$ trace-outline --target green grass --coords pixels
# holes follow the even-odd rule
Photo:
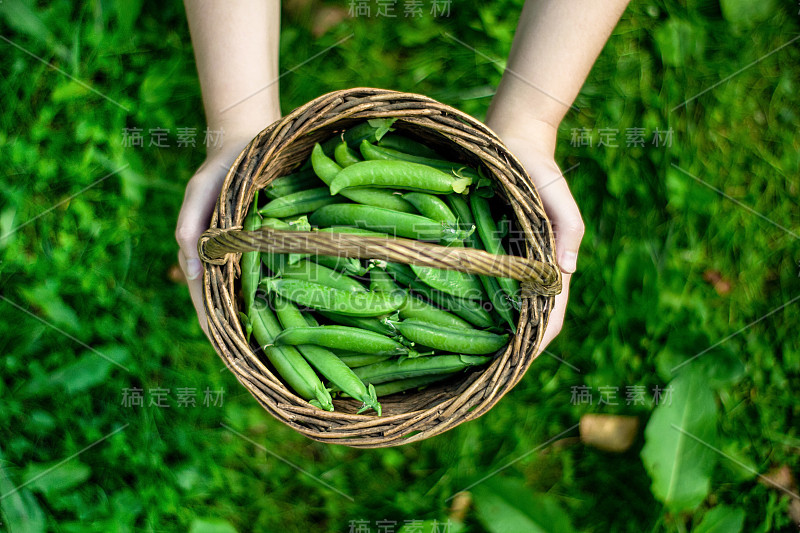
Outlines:
[[[713,393],[718,410],[715,446],[761,473],[784,464],[800,475],[798,301],[743,329],[800,295],[798,93],[800,43],[794,43],[747,67],[798,35],[797,5],[765,1],[750,9],[741,1],[636,2],[625,14],[561,129],[557,158],[567,174],[587,226],[565,329],[550,349],[580,371],[543,355],[521,383],[485,416],[434,439],[390,450],[361,451],[311,442],[269,417],[223,365],[200,331],[185,287],[169,280],[177,249],[172,234],[185,182],[202,159],[204,119],[182,3],[140,5],[141,1],[78,4],[4,0],[0,5],[0,123],[0,295],[0,398],[0,497],[27,481],[25,488],[0,500],[0,530],[28,521],[12,531],[227,531],[226,522],[238,531],[348,531],[351,520],[364,519],[378,532],[377,520],[446,520],[449,496],[521,456],[496,477],[522,483],[534,496],[549,493],[579,531],[687,531],[717,504],[745,510],[744,531],[796,531],[787,514],[788,499],[724,457],[717,457],[707,498],[691,509],[673,513],[652,495],[650,478],[639,455],[645,442],[642,431],[631,451],[615,456],[566,440],[536,449],[592,411],[639,415],[644,424],[653,410],[651,388],[667,386],[674,365],[723,341],[687,368],[687,372],[731,374]],[[450,18],[394,18],[349,18],[315,40],[306,15],[284,16],[281,45],[282,72],[353,33],[344,43],[280,79],[284,113],[327,91],[363,85],[423,93],[483,119],[509,50],[521,1],[452,5]],[[466,530],[483,532],[493,519],[488,507],[467,512]],[[648,405],[625,406],[625,386],[647,386]],[[145,407],[122,406],[123,388],[144,388]],[[169,408],[148,407],[149,388],[169,388]],[[148,147],[150,128],[170,129],[169,148]],[[145,147],[123,147],[124,128],[143,128]],[[719,295],[703,276],[712,269],[730,282],[730,292]],[[620,387],[617,406],[597,405],[600,386]],[[177,147],[177,128],[197,128],[197,147]],[[178,407],[176,388],[197,388],[197,407]],[[571,403],[572,386],[593,387],[593,405]],[[619,128],[618,148],[596,146],[602,128]],[[649,145],[655,128],[674,131],[671,148]],[[645,147],[625,146],[627,128],[645,128]],[[225,390],[222,406],[201,406],[205,388]],[[570,146],[576,128],[592,130],[595,146]],[[36,476],[114,431],[119,431],[46,475]],[[347,497],[304,475],[281,458],[310,472]],[[446,32],[470,44],[500,64],[457,44]],[[64,72],[43,64],[23,48]],[[221,426],[239,431],[258,446]]]

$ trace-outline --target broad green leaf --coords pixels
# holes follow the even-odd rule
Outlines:
[[[201,519],[196,517],[192,522],[189,529],[189,533],[238,533],[234,526],[224,519],[210,518]]]
[[[111,370],[118,367],[110,361],[114,361],[123,365],[129,356],[129,352],[125,347],[112,345],[99,346],[96,352],[86,350],[79,359],[57,370],[46,376],[32,380],[21,389],[22,395],[39,395],[49,393],[55,389],[60,388],[71,394],[81,392],[105,382]]]
[[[9,238],[13,236],[14,220],[18,210],[13,206],[6,206],[0,213],[0,249],[3,249],[10,242]]]
[[[74,393],[83,391],[104,382],[113,366],[110,362],[99,355],[92,352],[87,352],[79,359],[73,363],[57,371],[51,375],[51,381],[62,386],[70,393]]]
[[[22,476],[22,483],[28,483],[28,488],[42,493],[47,497],[74,488],[87,480],[91,473],[90,467],[74,459],[54,468],[59,462],[45,463],[31,463],[24,470]]]
[[[73,308],[64,302],[58,293],[60,288],[57,283],[55,278],[50,278],[42,283],[26,288],[21,289],[21,293],[30,306],[36,308],[40,309],[45,319],[53,324],[70,332],[76,332],[80,330],[80,322],[77,314]]]
[[[175,474],[176,481],[178,486],[185,491],[190,491],[203,481],[203,475],[197,468],[191,467],[187,467],[177,471]]]
[[[479,520],[490,533],[569,533],[575,531],[566,512],[562,509],[556,499],[549,495],[533,492],[520,481],[498,477],[493,477],[483,482],[473,489],[475,509]]]
[[[713,212],[715,196],[713,191],[699,184],[694,180],[682,172],[672,167],[665,170],[665,183],[669,206],[676,210],[681,210],[688,209],[697,214],[701,214]]]
[[[683,328],[677,328],[670,333],[663,349],[656,355],[656,365],[660,377],[665,380],[670,380],[680,373],[685,372],[690,372],[704,376],[710,388],[717,389],[734,384],[743,378],[746,370],[741,358],[732,351],[731,347],[725,344],[714,346],[705,332],[689,331]]]
[[[167,102],[171,99],[182,80],[176,74],[180,67],[180,62],[175,60],[154,63],[148,70],[139,88],[139,95],[142,100],[148,104],[163,104]],[[165,124],[159,127],[167,127]]]
[[[654,37],[662,56],[663,64],[671,66],[681,66],[687,63],[690,58],[698,59],[702,57],[705,44],[705,35],[702,29],[693,25],[688,22],[673,18],[669,20],[655,31]]]
[[[17,485],[13,482],[4,466],[5,462],[2,452],[0,451],[0,498],[0,513],[3,517],[0,521],[8,533],[37,533],[46,531],[46,518],[36,499],[28,488],[17,489]]]
[[[113,5],[118,23],[119,31],[119,35],[123,38],[128,38],[132,35],[132,30],[140,14],[142,8],[143,0],[116,0]]]
[[[723,452],[726,456],[726,460],[721,460],[720,465],[724,470],[721,477],[727,482],[741,482],[753,479],[758,473],[757,466],[751,458],[743,451],[742,451],[738,442],[730,442],[721,448]]]
[[[435,520],[415,521],[403,525],[398,531],[398,533],[459,533],[465,529],[462,523],[444,519],[446,520]]]
[[[775,0],[762,0],[758,1],[746,0],[721,0],[720,4],[724,18],[730,22],[749,26],[766,19],[775,11]]]
[[[128,489],[120,489],[115,492],[111,498],[111,505],[114,511],[113,516],[113,521],[117,524],[127,524],[132,523],[135,519],[143,510],[143,505],[139,495]]]
[[[651,253],[647,249],[644,244],[627,246],[616,258],[613,270],[610,275],[610,287],[613,291],[616,304],[613,320],[621,327],[625,329],[638,328],[644,323],[660,322],[662,318],[651,303],[657,299],[659,275]]]
[[[90,91],[86,86],[74,80],[68,80],[55,87],[51,94],[53,101],[57,103],[66,101],[79,99],[85,97]]]
[[[740,357],[735,354],[729,347],[718,346],[716,354],[712,350],[698,358],[687,366],[694,364],[698,366],[693,371],[702,375],[706,378],[709,386],[714,389],[718,389],[738,383],[746,374],[746,368]]]
[[[18,32],[36,40],[50,51],[55,52],[60,59],[65,60],[69,59],[69,53],[66,47],[57,41],[45,22],[41,18],[38,13],[34,10],[35,2],[28,0],[4,0],[0,5],[0,17],[12,28]]]
[[[708,446],[715,446],[717,407],[713,393],[704,377],[699,373],[685,372],[672,381],[672,401],[660,404],[655,410],[645,430],[645,445],[641,453],[644,465],[653,482],[651,488],[655,497],[666,504],[673,512],[694,509],[704,500],[710,489],[710,476],[719,455]]]
[[[702,520],[692,531],[692,533],[740,533],[743,527],[746,512],[742,509],[719,505],[710,510],[704,515]]]

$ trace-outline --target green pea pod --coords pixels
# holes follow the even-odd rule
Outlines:
[[[288,328],[275,337],[274,342],[277,346],[311,344],[337,350],[342,350],[379,355],[389,355],[394,356],[398,355],[417,356],[415,352],[397,341],[384,335],[352,327],[331,325],[313,327],[309,326]]]
[[[355,189],[342,192],[341,196],[361,204],[385,208],[408,213],[414,213],[415,209],[412,205],[393,192],[374,188],[366,188],[362,189]],[[335,161],[327,157],[318,143],[312,151],[311,159],[313,168],[317,175],[325,184],[330,185],[342,169]]]
[[[361,276],[365,274],[366,270],[361,263],[360,259],[342,256],[315,255],[310,257],[310,260],[329,269],[342,273],[357,276]]]
[[[473,366],[487,364],[493,358],[489,357],[462,355],[440,355],[431,357],[409,358],[385,361],[355,369],[354,373],[366,383],[377,384],[398,380],[433,375],[451,374]]]
[[[320,186],[320,181],[312,169],[303,170],[284,176],[275,179],[266,187],[262,190],[266,197],[270,199],[280,198],[289,194]]]
[[[416,343],[438,350],[447,352],[477,355],[487,354],[495,352],[507,344],[509,336],[506,334],[500,335],[486,331],[474,329],[468,330],[446,327],[412,319],[392,323],[401,333],[404,337]]]
[[[438,155],[434,150],[423,144],[398,133],[389,133],[382,138],[378,143],[379,146],[408,154],[435,159],[439,159]]]
[[[474,220],[468,203],[464,195],[445,195],[445,200],[456,217],[460,227],[475,228]],[[481,249],[479,245],[476,233],[473,230],[463,241],[466,246]]]
[[[403,194],[402,198],[410,203],[424,216],[442,223],[455,226],[458,222],[456,217],[446,203],[438,196],[426,193],[416,192],[411,192]]]
[[[381,268],[372,268],[369,273],[370,277],[370,290],[374,292],[390,293],[400,293],[405,294],[405,292],[395,283],[390,274]]]
[[[473,214],[479,237],[486,251],[496,255],[505,255],[506,252],[501,242],[501,238],[494,220],[491,214],[490,206],[486,199],[477,195],[471,195],[470,200],[471,210]],[[500,287],[505,291],[506,295],[517,309],[519,306],[519,282],[511,278],[497,278]]]
[[[347,129],[341,136],[332,137],[322,144],[323,153],[330,157],[334,155],[336,146],[343,140],[352,148],[356,149],[363,140],[374,141],[380,141],[386,131],[391,131],[390,125],[397,119],[392,118],[388,119],[374,119],[369,121],[365,121]]]
[[[481,275],[479,278],[489,299],[499,316],[508,323],[511,328],[512,332],[516,333],[516,323],[514,313],[514,309],[505,294],[500,288],[497,279],[489,276]],[[474,221],[469,204],[462,195],[450,195],[445,198],[449,205],[458,218],[461,223],[474,225]],[[469,238],[465,239],[465,244],[470,247],[482,250],[484,248],[477,234],[473,233]]]
[[[249,315],[254,302],[258,284],[261,276],[261,263],[260,252],[246,252],[242,254],[240,262],[241,276],[241,283],[244,313]],[[257,210],[258,192],[256,192],[248,213],[245,217],[243,226],[246,231],[255,231],[259,229],[261,224],[261,219]]]
[[[336,226],[332,227],[320,228],[316,231],[327,233],[338,233],[371,236],[389,239],[394,237],[385,233],[383,233],[354,227],[344,226]],[[359,263],[361,267],[360,272],[353,272],[352,275],[359,276],[364,276],[372,267],[370,263],[366,269]]]
[[[398,311],[401,319],[418,319],[450,327],[472,329],[472,325],[460,318],[427,302],[414,294],[409,294]],[[397,286],[388,272],[379,268],[375,268],[370,271],[370,290],[378,292],[386,292],[390,293],[403,290]]]
[[[408,378],[382,383],[375,386],[376,395],[382,397],[413,389],[419,389],[428,385],[447,379],[451,373],[447,373],[442,375],[431,375]]]
[[[403,299],[395,295],[389,295],[367,292],[354,292],[341,290],[311,282],[289,279],[268,278],[261,281],[261,285],[267,290],[273,292],[298,304],[321,311],[328,311],[344,315],[352,316],[371,317],[385,315],[398,309],[403,304]]]
[[[353,353],[347,353],[337,354],[340,360],[346,364],[350,368],[356,368],[387,360],[396,356],[390,355],[381,355],[369,354]]]
[[[331,194],[334,195],[349,188],[370,187],[412,190],[437,194],[464,193],[468,186],[472,183],[472,179],[467,177],[459,178],[423,164],[392,160],[370,160],[354,164],[342,170],[334,179],[330,186]]]
[[[316,263],[337,271],[357,275],[362,275],[366,273],[359,259],[336,256],[312,256],[308,254],[274,254],[263,252],[262,257],[275,276],[281,273],[284,264],[294,264],[305,258],[309,258]],[[311,228],[306,217],[299,217],[296,221],[286,222],[276,218],[263,219],[262,226],[289,231],[310,231]]]
[[[305,399],[315,403],[323,409],[330,411],[334,410],[330,394],[319,379],[314,371],[293,346],[273,346],[274,338],[280,333],[281,327],[273,312],[265,305],[252,307],[249,317],[253,335],[267,357],[283,380],[299,395]]]
[[[351,149],[345,142],[341,142],[335,149],[335,160],[337,164],[344,168],[361,161],[362,160],[357,152]]]
[[[460,224],[458,220],[446,203],[438,196],[430,194],[417,192],[411,192],[403,195],[403,199],[410,203],[424,216],[441,223],[444,227],[454,230],[453,235],[448,237],[443,244],[450,244],[454,246],[461,246],[463,240],[469,238],[475,230],[474,225]],[[456,195],[446,195],[449,196],[458,196]]]
[[[391,236],[384,233],[378,232],[354,227],[344,226],[338,226],[332,227],[321,228],[316,231],[328,233],[345,233],[359,235],[375,236],[376,237],[388,238]]]
[[[514,314],[514,309],[506,296],[505,292],[501,289],[497,278],[483,275],[479,278],[489,299],[498,315],[510,325],[512,333],[516,333],[517,329]]]
[[[386,268],[398,282],[410,288],[414,291],[440,307],[447,310],[474,325],[483,328],[493,327],[495,323],[488,311],[477,301],[462,299],[434,290],[424,283],[417,281],[413,272],[408,266],[395,263],[386,263]]]
[[[386,209],[378,207],[355,204],[331,204],[323,207],[314,212],[309,219],[312,224],[319,227],[342,226],[354,226],[360,228],[419,240],[438,241],[457,238],[454,229],[444,227],[439,223],[423,216]]]
[[[411,282],[417,278],[410,266],[406,264],[390,262],[385,262],[383,266],[393,277],[400,284],[411,287]]]
[[[422,282],[433,288],[456,297],[472,300],[483,300],[485,296],[482,285],[476,276],[466,273],[454,270],[447,270],[421,266],[411,265],[412,270]]]
[[[326,256],[320,256],[333,258],[326,261],[329,262],[334,260],[339,264],[332,266],[324,262],[320,263],[328,267],[338,271],[343,271],[356,276],[362,276],[366,274],[367,270],[363,267],[358,259],[353,258]],[[380,233],[353,227],[342,226],[334,227],[321,228],[316,231],[328,233],[344,233],[362,235],[367,235],[388,238],[389,236],[384,233]]]
[[[317,176],[327,185],[331,183],[342,169],[342,167],[325,154],[319,143],[317,143],[312,150],[311,159],[313,169]]]
[[[387,148],[373,145],[369,141],[364,140],[359,147],[362,155],[365,160],[404,161],[424,165],[461,177],[467,177],[474,181],[479,180],[479,174],[474,170],[465,165],[442,160],[423,157],[413,155]]]
[[[340,202],[342,198],[337,198],[330,195],[328,189],[324,187],[318,187],[293,193],[283,197],[272,200],[259,210],[260,214],[267,217],[289,217],[311,212],[325,205]]]
[[[439,308],[427,302],[415,294],[411,294],[399,311],[400,318],[404,319],[417,319],[447,327],[469,329],[473,328],[472,324],[454,314]]]
[[[359,413],[370,408],[374,409],[380,417],[381,408],[372,385],[368,388],[353,372],[349,367],[330,351],[322,347],[312,344],[302,344],[297,346],[298,350],[306,360],[318,370],[325,378],[352,397],[362,402],[363,406]],[[284,328],[308,327],[306,319],[297,307],[286,299],[275,296],[275,307],[277,315]]]
[[[339,195],[362,205],[380,207],[406,213],[417,213],[411,204],[402,199],[401,195],[395,193],[391,191],[374,188],[365,188],[363,189],[356,189],[344,191]]]
[[[317,311],[323,316],[333,322],[340,325],[355,327],[375,332],[384,335],[392,336],[397,334],[396,330],[391,326],[384,323],[379,319],[368,317],[358,317],[343,315],[326,311]]]
[[[326,286],[335,288],[346,291],[357,292],[366,292],[367,289],[360,283],[344,274],[311,261],[304,260],[294,265],[288,265],[284,267],[281,274],[283,278],[293,279],[318,283]]]

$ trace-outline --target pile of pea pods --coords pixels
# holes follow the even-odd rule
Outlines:
[[[242,323],[277,373],[293,391],[317,408],[333,411],[332,395],[354,398],[363,404],[359,413],[371,409],[381,416],[380,397],[419,389],[471,367],[488,364],[516,330],[519,285],[514,279],[474,275],[450,270],[336,256],[249,252],[241,255]],[[493,194],[491,182],[473,169],[445,160],[423,143],[371,121],[356,126],[314,148],[309,161],[297,172],[277,179],[257,193],[243,224],[248,231],[266,227],[294,231],[340,232],[388,237],[394,236],[486,250],[494,255],[507,253],[488,199]]]

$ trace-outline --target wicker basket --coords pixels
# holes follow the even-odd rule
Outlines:
[[[518,383],[536,356],[554,299],[561,288],[561,271],[555,266],[553,234],[536,189],[518,161],[486,126],[466,114],[422,95],[367,88],[357,88],[324,94],[264,129],[243,151],[228,172],[208,230],[197,244],[204,263],[204,299],[214,348],[237,378],[272,416],[313,440],[362,448],[395,446],[431,437],[484,414]],[[522,281],[522,300],[517,333],[503,352],[490,365],[419,391],[382,397],[383,417],[373,413],[355,414],[360,403],[348,399],[334,400],[334,413],[312,407],[283,384],[248,343],[239,319],[239,260],[242,252],[253,250],[324,254],[377,259],[514,278]],[[313,145],[365,119],[399,117],[393,127],[423,140],[474,167],[483,165],[492,179],[499,181],[501,195],[494,200],[511,204],[518,229],[523,232],[528,257],[496,256],[472,249],[446,247],[405,239],[388,239],[320,232],[242,231],[242,222],[257,189],[294,170],[309,157]]]

